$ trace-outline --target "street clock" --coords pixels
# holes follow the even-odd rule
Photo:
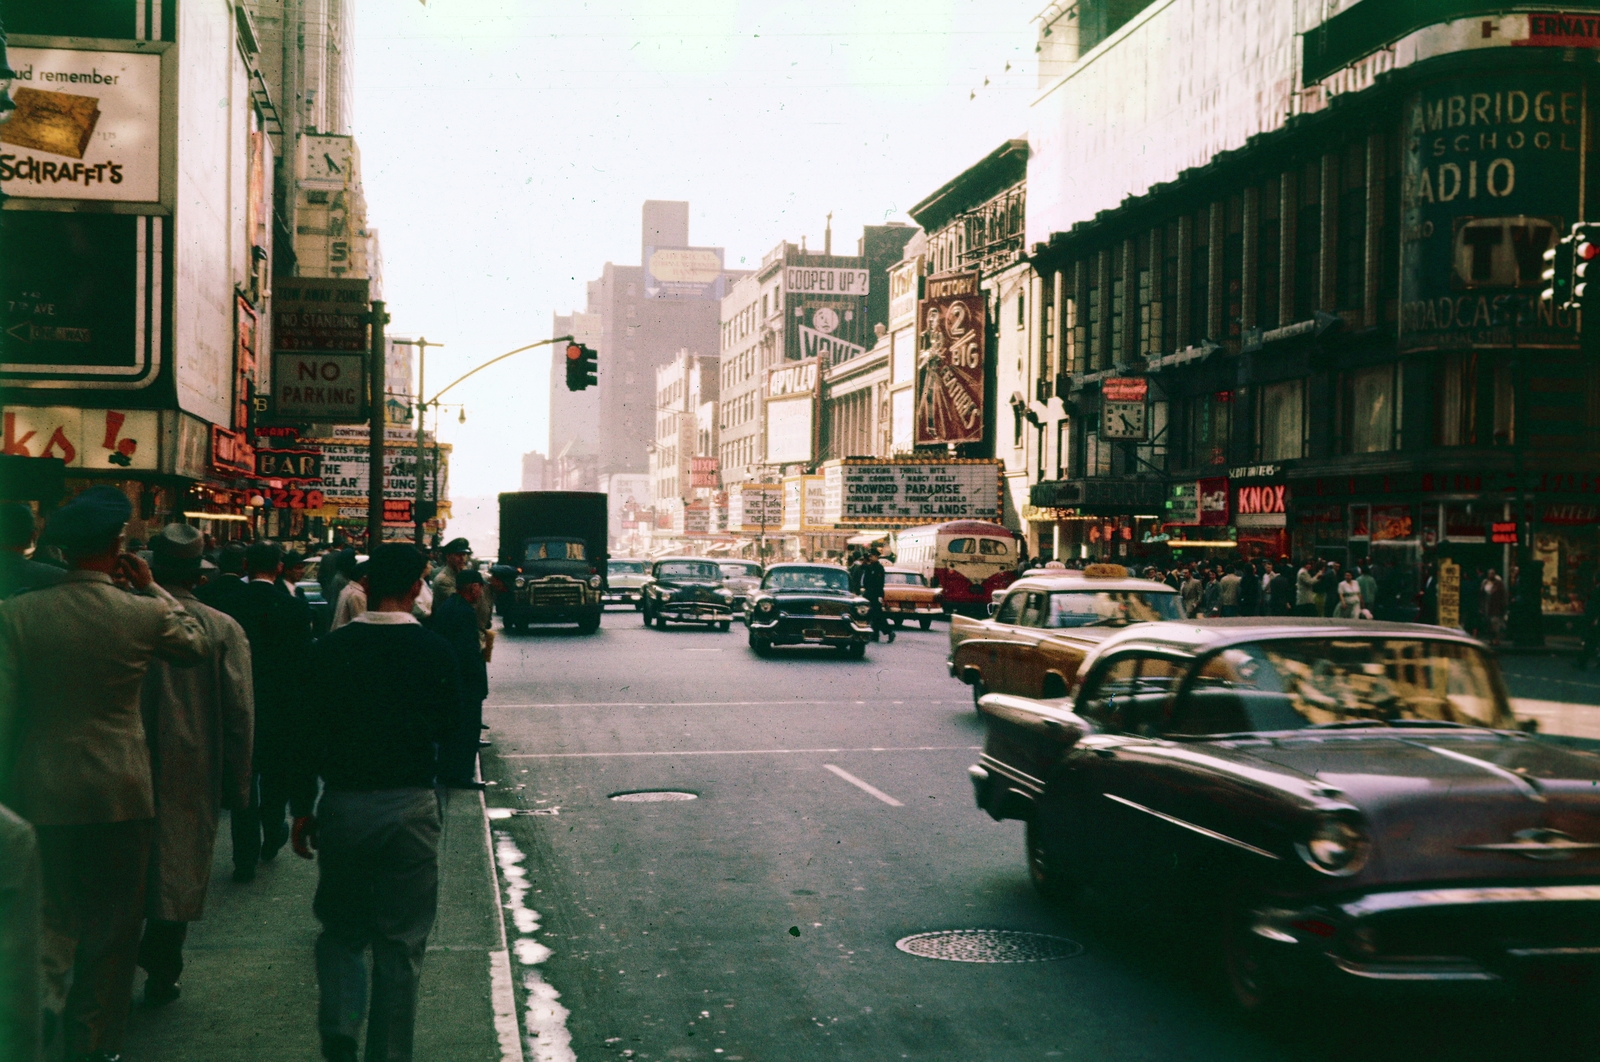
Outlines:
[[[1126,401],[1106,399],[1102,404],[1102,413],[1099,437],[1103,440],[1144,440],[1148,438],[1147,404],[1142,401]]]

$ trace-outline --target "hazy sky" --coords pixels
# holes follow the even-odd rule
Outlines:
[[[1034,80],[1032,23],[1043,0],[619,0],[609,3],[540,0],[357,0],[354,115],[371,223],[380,229],[391,331],[447,344],[428,358],[428,392],[500,353],[550,335],[550,315],[584,307],[584,286],[608,262],[638,264],[640,205],[645,198],[690,200],[692,243],[726,247],[729,266],[751,263],[784,238],[821,247],[825,213],[834,212],[835,248],[852,252],[863,224],[906,219],[906,209],[1010,137],[1025,135]],[[519,489],[521,453],[547,447],[548,354],[535,350],[490,369],[446,396],[467,406],[465,426],[448,409],[441,436],[456,445],[450,479],[457,498]]]

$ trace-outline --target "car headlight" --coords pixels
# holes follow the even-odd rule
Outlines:
[[[597,574],[590,576],[588,581],[590,586],[593,588],[599,588],[602,582],[601,577]]]
[[[870,610],[870,605],[863,603],[854,606],[855,614],[859,616],[865,616],[869,614]]]
[[[758,610],[764,613],[771,613],[774,609],[774,603],[770,600],[762,600],[757,607]]]
[[[520,575],[514,579],[514,586],[517,588],[521,588],[525,586],[527,582],[526,578]]]
[[[1319,819],[1312,828],[1305,841],[1296,845],[1297,852],[1306,864],[1319,873],[1337,877],[1353,876],[1363,868],[1370,854],[1371,842],[1366,832],[1357,825],[1342,818],[1328,816]]]

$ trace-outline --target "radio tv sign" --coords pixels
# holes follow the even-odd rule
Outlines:
[[[368,298],[367,279],[302,279],[284,282],[274,291],[273,376],[274,415],[280,419],[342,423],[360,422],[365,419]]]

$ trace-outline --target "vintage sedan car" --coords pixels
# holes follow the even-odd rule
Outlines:
[[[641,609],[645,625],[665,630],[669,621],[701,623],[716,626],[723,631],[730,630],[732,619],[732,593],[723,585],[721,571],[716,561],[700,557],[670,557],[657,560],[651,570],[650,577],[643,587]]]
[[[1519,730],[1494,658],[1478,642],[1438,627],[1395,623],[1243,619],[1144,624],[1117,633],[1092,650],[1072,698],[1045,701],[991,694],[980,702],[988,732],[980,763],[970,768],[978,804],[993,817],[1025,820],[1027,872],[1045,894],[1110,896],[1128,909],[1181,916],[1188,925],[1217,926],[1226,979],[1238,1003],[1251,1010],[1329,988],[1508,988],[1592,978],[1600,971],[1600,756]]]
[[[601,595],[603,607],[613,605],[627,605],[642,611],[643,587],[650,576],[650,564],[648,560],[631,558],[609,558],[607,564],[607,584]]]
[[[1163,583],[1131,577],[1122,565],[1092,564],[1082,570],[1036,571],[1010,585],[992,617],[982,620],[956,615],[951,618],[949,673],[973,688],[974,704],[986,691],[1033,697],[1057,697],[1067,693],[1087,653],[1111,635],[1134,623],[1185,619],[1181,595]]]
[[[752,595],[746,615],[750,647],[759,655],[766,655],[774,645],[814,644],[832,646],[856,660],[864,656],[866,644],[873,634],[869,619],[870,603],[849,589],[849,576],[845,569],[832,565],[809,563],[785,563],[769,566],[759,589]]]
[[[733,606],[736,612],[742,612],[746,609],[751,593],[759,588],[764,572],[763,566],[756,561],[738,560],[723,560],[718,562],[722,572],[724,584],[733,594]]]
[[[942,588],[929,585],[928,580],[921,572],[905,568],[887,567],[885,573],[883,611],[896,627],[902,627],[908,618],[916,620],[924,631],[929,630],[935,617],[942,616],[944,612]]]

